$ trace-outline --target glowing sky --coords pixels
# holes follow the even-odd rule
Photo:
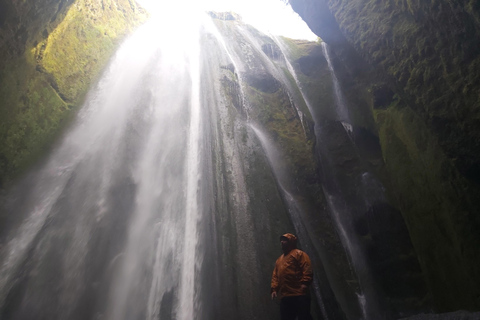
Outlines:
[[[287,5],[281,0],[137,0],[137,2],[146,8],[153,14],[159,11],[168,11],[173,16],[179,13],[177,17],[181,18],[181,12],[187,9],[191,9],[203,11],[232,11],[240,14],[245,22],[266,33],[270,32],[275,35],[281,35],[292,38],[299,39],[305,39],[315,41],[317,37],[310,30],[300,17]]]

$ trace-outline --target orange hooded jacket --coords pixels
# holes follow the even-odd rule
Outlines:
[[[277,292],[280,298],[291,296],[299,296],[308,294],[308,288],[301,289],[302,284],[308,287],[311,283],[313,279],[313,275],[310,258],[306,253],[296,248],[297,237],[292,234],[288,233],[281,236],[287,238],[293,249],[286,254],[282,254],[276,261],[274,270],[272,275],[271,286],[271,292]]]

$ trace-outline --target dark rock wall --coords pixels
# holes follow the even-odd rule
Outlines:
[[[349,242],[356,247],[355,262],[361,288],[356,288],[357,292],[362,292],[367,302],[365,318],[381,316],[386,319],[420,312],[429,305],[427,292],[420,268],[401,214],[384,195],[384,186],[377,180],[385,175],[385,168],[378,136],[372,133],[376,127],[369,105],[371,98],[364,85],[351,78],[344,78],[342,82],[344,101],[349,108],[349,117],[354,125],[349,133],[338,119],[332,78],[325,58],[320,45],[309,43],[312,49],[300,57],[292,56],[294,68],[311,105],[315,121],[315,129],[318,140],[316,144],[322,165],[321,183],[332,197],[340,199],[338,204],[330,207],[331,216],[336,210],[344,221],[343,229],[349,234]],[[348,74],[348,70],[338,59],[329,55],[334,60],[336,76]],[[314,236],[321,239],[326,236],[321,232],[317,232]],[[302,41],[290,41],[302,47]],[[345,270],[338,269],[348,277]]]
[[[460,309],[478,310],[480,303],[478,256],[480,219],[476,200],[479,190],[480,139],[480,110],[479,106],[480,78],[479,4],[475,1],[450,1],[330,0],[290,0],[291,5],[304,19],[313,31],[331,46],[345,66],[344,74],[338,76],[344,85],[353,80],[364,84],[370,95],[370,111],[375,117],[375,129],[369,129],[380,141],[383,159],[387,165],[382,179],[392,200],[403,215],[434,301],[435,309],[444,311]],[[363,60],[362,68],[357,64]],[[357,54],[351,52],[352,47]]]
[[[469,179],[479,182],[480,146],[480,133],[476,128],[480,123],[480,103],[478,99],[480,80],[478,69],[480,65],[480,26],[477,13],[471,2],[467,5],[454,1],[434,1],[430,3],[419,1],[329,1],[328,4],[347,39],[368,62],[380,68],[395,80],[395,85],[402,98],[422,116],[431,130],[439,137],[440,144],[450,158],[454,160],[456,167]]]
[[[0,1],[0,46],[2,56],[6,54],[15,55],[21,54],[26,50],[26,46],[42,39],[45,33],[49,33],[52,30],[63,20],[68,8],[74,1],[72,0],[44,0],[32,2],[7,0]]]

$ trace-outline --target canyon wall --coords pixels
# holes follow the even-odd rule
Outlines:
[[[338,58],[337,63],[345,65],[345,73],[340,76],[347,91],[351,89],[351,83],[363,83],[370,97],[370,112],[375,118],[375,127],[368,130],[380,140],[382,156],[387,170],[382,180],[387,187],[390,198],[403,216],[434,300],[435,309],[442,311],[461,309],[478,309],[480,305],[478,256],[480,217],[476,200],[479,190],[480,146],[480,110],[479,106],[480,78],[479,5],[474,1],[407,1],[373,0],[354,1],[348,0],[290,0],[291,4],[314,32],[332,47]]]

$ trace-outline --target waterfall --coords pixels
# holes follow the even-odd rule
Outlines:
[[[268,289],[272,264],[279,250],[278,237],[284,227],[277,222],[284,219],[285,210],[270,172],[260,172],[265,188],[257,189],[253,174],[264,159],[249,155],[251,148],[259,148],[258,141],[248,136],[248,101],[243,80],[246,63],[234,40],[219,32],[205,16],[182,15],[184,19],[173,19],[164,11],[163,18],[148,21],[124,42],[114,56],[98,83],[90,92],[75,120],[43,164],[9,192],[4,210],[16,218],[6,234],[0,234],[0,318],[27,319],[34,313],[38,318],[83,320],[88,319],[151,319],[200,320],[228,318],[232,320],[275,317],[278,313],[277,305],[269,300]],[[224,77],[232,75],[237,84],[231,94],[239,97],[242,110],[237,110],[224,91]],[[267,210],[264,199],[278,211],[259,219],[259,210]]]
[[[373,201],[383,200],[383,190],[380,183],[367,172],[362,173],[359,177],[353,177],[352,182],[356,179],[361,180],[360,189],[349,203],[343,199],[347,196],[344,192],[345,188],[339,181],[339,177],[330,170],[332,166],[329,152],[323,149],[323,164],[327,168],[324,172],[325,181],[324,192],[344,245],[350,258],[350,266],[358,281],[358,288],[356,294],[362,314],[362,319],[368,319],[372,317],[390,318],[384,298],[378,294],[378,285],[366,258],[366,248],[356,231],[352,221],[356,219],[367,219],[363,216]],[[322,41],[322,49],[324,56],[327,61],[330,73],[332,78],[337,115],[337,120],[339,120],[349,137],[352,138],[353,128],[343,93],[332,62],[328,45]],[[356,158],[361,158],[353,138],[351,147],[354,151]],[[319,136],[320,140],[329,137]]]
[[[349,115],[348,109],[345,100],[340,84],[337,78],[333,64],[331,60],[329,49],[328,45],[323,41],[321,44],[324,55],[327,61],[328,65],[331,75],[333,83],[334,91],[334,95],[337,113],[338,118],[341,122],[347,132],[351,133],[353,129]]]
[[[330,137],[326,135],[321,124],[325,119],[321,118],[304,91],[295,70],[287,58],[286,64],[299,89],[306,104],[315,120],[314,132],[317,139],[316,152],[322,167],[323,183],[322,189],[326,199],[330,214],[334,220],[337,231],[347,256],[350,274],[351,278],[358,282],[354,289],[358,303],[359,315],[363,320],[375,316],[382,315],[382,317],[388,318],[379,301],[380,299],[376,292],[374,277],[369,268],[365,256],[365,249],[355,231],[352,220],[359,218],[354,215],[362,210],[364,204],[367,208],[370,197],[377,199],[377,190],[374,197],[368,190],[379,186],[371,187],[370,181],[366,182],[366,177],[370,177],[366,172],[361,176],[362,190],[358,192],[360,199],[356,208],[345,200],[346,194],[343,193],[343,188],[340,184],[332,162],[332,156],[324,144]],[[344,96],[331,59],[328,46],[322,41],[322,51],[327,62],[333,86],[333,94],[335,103],[336,117],[335,121],[339,121],[342,125],[349,138],[351,138],[353,129]],[[285,56],[288,57],[288,50],[281,39],[276,38],[276,42]],[[357,156],[358,152],[352,140],[350,140]]]
[[[24,307],[53,319],[81,318],[75,309],[88,302],[88,293],[97,293],[99,299],[104,301],[102,306],[96,306],[97,314],[92,316],[85,310],[84,318],[99,317],[115,320],[138,318],[157,319],[162,312],[162,302],[170,296],[176,308],[169,311],[176,319],[194,319],[197,307],[194,284],[199,261],[197,224],[202,214],[198,199],[201,155],[200,144],[201,129],[199,29],[187,30],[181,42],[169,35],[159,36],[157,30],[164,27],[155,22],[150,22],[143,26],[121,46],[96,89],[91,93],[75,124],[51,156],[46,166],[38,175],[33,191],[25,199],[33,204],[25,209],[27,217],[5,246],[0,278],[1,304],[18,318],[22,318]],[[23,288],[23,298],[11,296],[13,288]],[[51,289],[44,281],[53,277]],[[92,287],[101,283],[105,286],[99,290]],[[126,238],[117,238],[123,232]]]
[[[267,135],[254,125],[250,123],[250,126],[260,141],[274,173],[281,190],[293,224],[296,233],[303,248],[311,254],[315,251],[309,239],[308,233],[304,225],[304,220],[301,213],[302,210],[295,199],[289,191],[287,187],[293,185],[288,181],[293,177],[289,177],[289,174],[283,170],[279,162],[283,158],[281,152],[276,148]],[[319,281],[318,277],[314,277],[313,284],[316,299],[321,311],[322,317],[324,320],[328,320],[329,318],[322,299]]]
[[[0,235],[0,317],[14,320],[29,319],[32,313],[43,319],[100,320],[144,319],[155,320],[266,319],[279,317],[278,307],[268,295],[273,262],[281,253],[277,237],[292,228],[299,235],[300,243],[315,263],[314,310],[326,319],[348,318],[357,319],[374,313],[371,288],[359,290],[362,285],[368,287],[370,278],[362,259],[363,249],[354,237],[352,208],[343,201],[324,149],[328,138],[323,134],[313,106],[300,84],[292,62],[282,56],[275,45],[283,49],[280,39],[273,40],[238,22],[218,21],[192,15],[186,10],[180,19],[167,11],[143,25],[121,45],[97,84],[91,90],[76,119],[53,148],[51,154],[8,193],[4,210],[13,217],[7,232]],[[341,121],[348,134],[351,130],[350,121],[328,53],[324,50],[335,87],[337,118],[333,122],[345,134],[337,120]],[[314,151],[323,163],[325,182],[318,179]],[[362,185],[368,194],[374,178],[367,173],[362,176]],[[383,192],[363,200],[366,207],[382,198]],[[338,277],[337,266],[348,267],[352,268]],[[328,250],[336,250],[334,259],[327,257]]]

